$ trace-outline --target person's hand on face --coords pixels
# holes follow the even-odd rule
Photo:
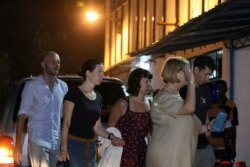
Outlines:
[[[186,80],[188,84],[190,83],[194,83],[195,79],[193,71],[193,66],[189,67],[191,66],[188,64],[184,67],[184,72]]]

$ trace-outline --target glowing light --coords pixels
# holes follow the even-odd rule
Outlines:
[[[0,151],[0,164],[7,164],[14,163],[13,152],[12,151],[7,149],[1,148]]]
[[[86,17],[88,21],[93,22],[99,19],[100,17],[100,15],[94,11],[89,11],[86,13]]]

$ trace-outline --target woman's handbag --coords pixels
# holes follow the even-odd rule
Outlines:
[[[69,162],[67,161],[58,161],[56,165],[56,167],[69,167]]]

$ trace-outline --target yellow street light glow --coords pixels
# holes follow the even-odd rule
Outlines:
[[[99,14],[94,11],[89,11],[86,13],[86,17],[88,21],[93,22],[97,20],[97,18],[98,20],[100,16],[99,15]]]

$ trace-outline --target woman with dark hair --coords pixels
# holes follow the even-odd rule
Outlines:
[[[151,120],[149,110],[150,112],[150,103],[146,96],[150,93],[151,89],[151,80],[153,76],[149,71],[139,68],[132,71],[128,79],[128,87],[127,91],[130,95],[128,97],[122,98],[116,102],[112,109],[109,119],[108,123],[110,127],[115,127],[120,130],[122,137],[125,141],[125,146],[124,144],[120,167],[146,167],[146,149],[147,147],[145,139],[149,133],[151,129]]]
[[[110,139],[112,144],[118,146],[124,146],[124,141],[118,138],[111,133],[108,133],[101,125],[100,118],[102,103],[102,99],[100,94],[94,90],[95,86],[100,84],[104,76],[103,71],[103,64],[98,60],[92,59],[86,61],[83,65],[80,74],[83,78],[83,81],[81,85],[71,88],[67,93],[64,98],[64,114],[62,132],[62,136],[61,151],[59,159],[62,161],[70,160],[69,163],[71,167],[95,167],[96,147],[96,134],[104,138]]]

